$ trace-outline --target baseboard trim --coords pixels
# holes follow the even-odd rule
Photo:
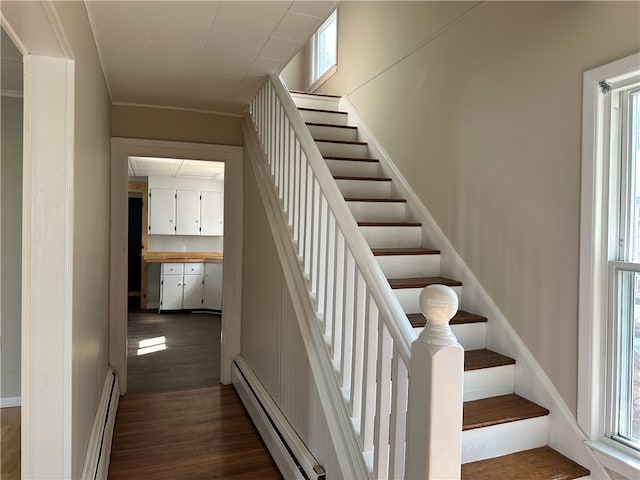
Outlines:
[[[117,375],[110,366],[106,376],[101,398],[94,421],[82,471],[81,478],[85,479],[102,480],[106,480],[108,475],[108,470],[110,459],[112,440],[115,427],[115,420],[120,396],[119,385]]]
[[[21,397],[19,396],[17,397],[8,397],[0,398],[0,408],[4,408],[17,407],[21,406]]]
[[[304,480],[326,480],[324,468],[320,466],[260,382],[244,359],[239,354],[232,365],[232,378],[233,384],[256,427],[284,478]]]

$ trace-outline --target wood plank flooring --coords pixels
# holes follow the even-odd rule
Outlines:
[[[280,474],[232,386],[220,386],[162,393],[140,394],[129,394],[121,398],[116,421],[109,473],[109,479],[114,480],[124,479],[128,480],[145,479],[164,480],[187,479],[282,479]]]
[[[211,386],[220,384],[221,316],[205,313],[166,313],[130,312],[128,324],[128,393],[147,393]],[[165,350],[153,351],[154,344]]]
[[[0,448],[0,477],[4,480],[20,480],[21,444],[21,407],[12,407],[0,409],[0,431],[1,435]]]

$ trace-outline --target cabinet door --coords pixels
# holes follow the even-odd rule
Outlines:
[[[222,297],[223,275],[223,266],[222,262],[216,262],[214,263],[206,263],[205,266],[204,289],[204,308],[215,310],[222,310]]]
[[[176,215],[176,233],[179,235],[200,235],[200,191],[177,190]]]
[[[175,217],[176,213],[175,208],[176,203],[175,190],[169,189],[151,188],[149,195],[149,221],[148,230],[150,234],[175,234]]]
[[[223,235],[224,201],[224,197],[223,192],[209,191],[203,191],[201,194],[201,235]]]
[[[177,310],[182,309],[183,299],[183,275],[163,275],[162,276],[161,289],[160,310]]]
[[[202,308],[203,300],[203,274],[197,275],[184,275],[183,306],[184,309],[193,309]]]

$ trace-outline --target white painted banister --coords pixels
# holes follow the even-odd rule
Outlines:
[[[406,458],[412,453],[407,448],[407,410],[411,408],[409,393],[409,381],[414,367],[421,376],[427,375],[427,367],[412,360],[412,348],[416,335],[358,226],[308,129],[279,77],[271,76],[252,101],[249,112],[267,162],[258,167],[269,180],[273,204],[278,204],[279,216],[287,226],[286,233],[297,256],[297,267],[306,279],[305,288],[311,301],[316,319],[315,324],[324,343],[336,388],[333,398],[340,397],[353,429],[351,445],[356,445],[364,461],[362,468],[369,473],[369,478],[407,478],[405,467],[414,463]],[[417,419],[428,407],[423,404],[418,407]],[[437,397],[437,409],[443,403]],[[463,404],[460,390],[459,408]],[[426,452],[420,451],[419,456],[424,458]],[[457,375],[462,378],[462,366]],[[457,459],[459,471],[459,445]]]
[[[452,289],[443,285],[431,285],[423,289],[420,296],[420,304],[427,323],[417,340],[412,344],[409,383],[408,423],[407,436],[407,462],[406,466],[407,478],[449,479],[454,480],[460,478],[462,426],[463,378],[464,351],[449,327],[449,322],[458,310],[458,297]]]

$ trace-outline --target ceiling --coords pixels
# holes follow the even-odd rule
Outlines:
[[[12,94],[19,95],[23,90],[23,66],[22,55],[4,30],[5,29],[1,29],[0,48],[0,75],[0,84],[3,94]]]
[[[335,1],[92,1],[85,2],[113,103],[162,106],[234,113],[240,113],[264,81],[266,75],[279,72],[305,43],[335,7]]]
[[[170,176],[182,178],[194,178],[214,180],[224,180],[224,162],[202,161],[166,158],[144,157],[129,157],[128,168],[128,175],[131,177],[146,177],[150,175]]]

